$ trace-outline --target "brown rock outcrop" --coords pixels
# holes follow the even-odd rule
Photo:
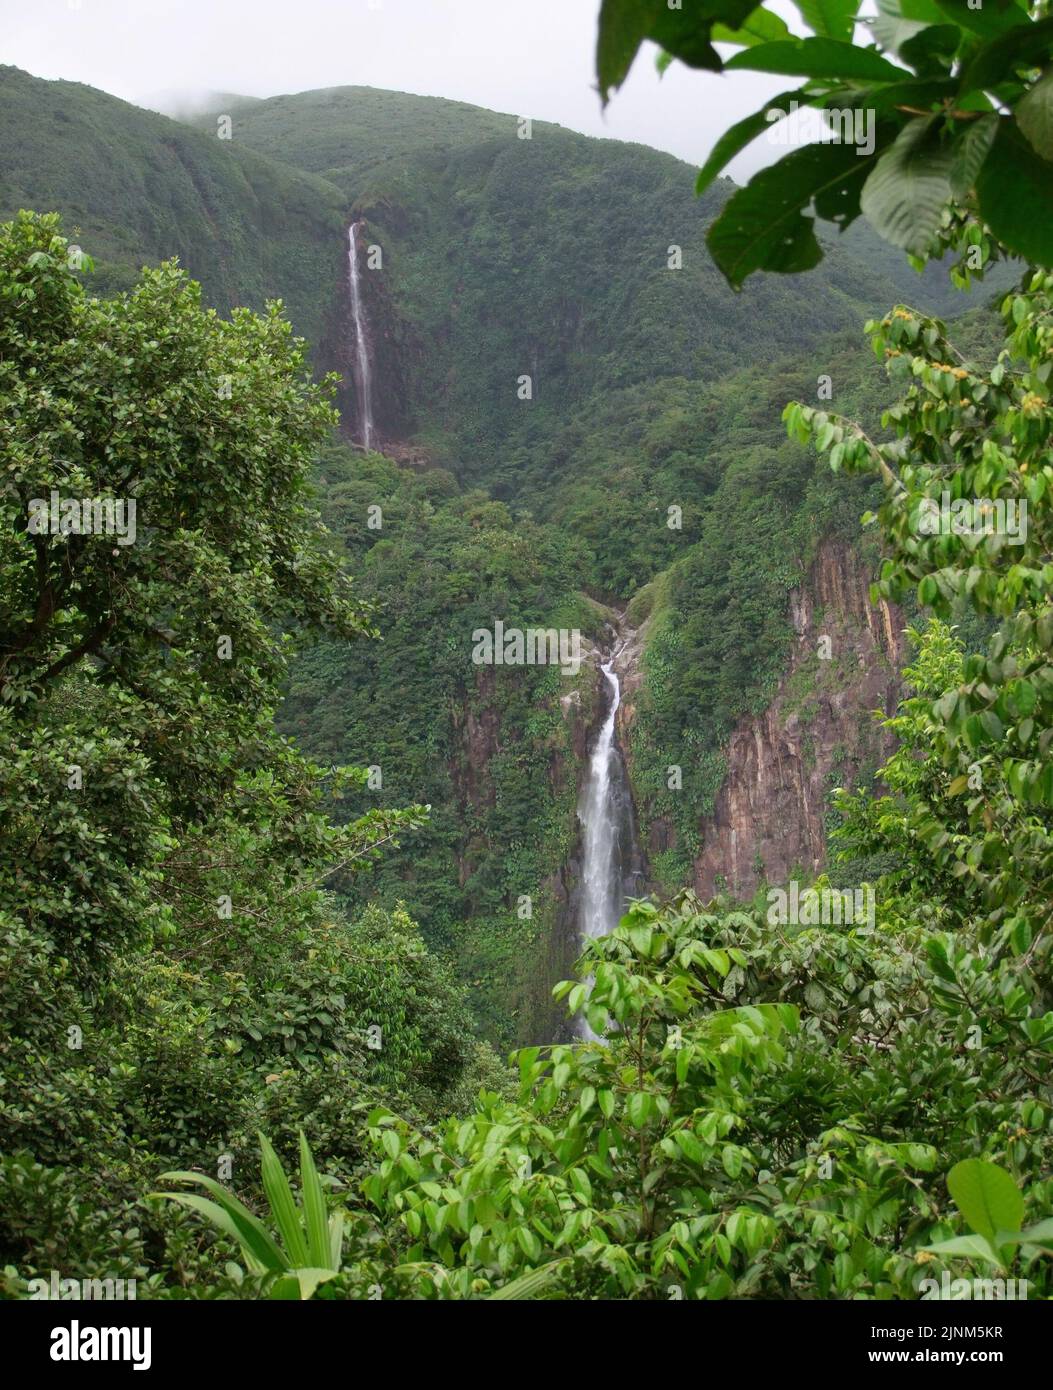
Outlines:
[[[694,888],[706,899],[723,886],[736,896],[748,896],[762,880],[779,883],[800,870],[809,875],[823,869],[826,851],[825,822],[830,786],[850,781],[863,769],[877,765],[891,750],[894,741],[872,716],[872,710],[893,713],[900,691],[899,670],[904,657],[901,614],[882,600],[876,607],[869,602],[869,575],[857,551],[842,542],[823,542],[805,585],[791,594],[791,615],[795,636],[790,662],[773,702],[761,715],[744,718],[734,730],[726,751],[728,770],[712,815],[701,822],[703,848],[694,863]]]

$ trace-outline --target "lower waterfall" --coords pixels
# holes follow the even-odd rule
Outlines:
[[[583,886],[580,927],[581,942],[607,934],[615,928],[624,911],[627,897],[641,890],[643,876],[630,786],[624,762],[615,737],[617,715],[621,699],[621,684],[614,665],[624,645],[623,641],[601,665],[610,703],[590,758],[588,775],[579,801],[578,815],[582,828],[582,866]],[[594,1041],[597,1037],[583,1017],[577,1021],[580,1036]]]

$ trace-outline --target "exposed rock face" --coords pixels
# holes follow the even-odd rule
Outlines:
[[[623,749],[629,747],[629,736],[635,714],[635,697],[644,680],[643,659],[652,625],[650,616],[635,629],[622,628],[627,639],[619,651],[614,664],[621,685],[621,702],[618,714],[618,742]]]
[[[876,608],[868,601],[869,576],[857,552],[841,542],[824,542],[805,585],[791,595],[791,618],[796,636],[790,663],[772,705],[760,715],[741,720],[727,747],[728,772],[711,816],[702,821],[703,848],[695,861],[694,889],[705,899],[724,886],[735,896],[748,896],[761,881],[784,882],[800,870],[809,875],[821,870],[825,861],[825,817],[830,789],[886,758],[895,741],[871,716],[876,708],[892,714],[899,695],[899,670],[904,656],[901,614],[883,601]]]
[[[389,444],[404,438],[409,431],[405,371],[407,360],[419,355],[419,345],[406,341],[407,332],[395,309],[384,270],[371,268],[370,247],[381,246],[381,239],[370,224],[369,216],[379,211],[390,218],[391,208],[385,204],[347,213],[347,219],[359,222],[358,245],[360,272],[360,288],[368,329],[368,348],[371,367],[374,446],[390,454]],[[319,354],[320,365],[337,371],[343,377],[336,394],[343,432],[356,442],[362,439],[362,423],[359,417],[359,394],[356,388],[354,329],[348,310],[347,270],[344,266],[339,281],[339,292],[329,315]]]
[[[725,750],[728,772],[711,815],[699,824],[702,848],[693,862],[693,887],[706,900],[723,887],[739,898],[749,896],[762,879],[775,884],[822,870],[826,856],[825,824],[830,788],[879,765],[892,749],[892,738],[871,715],[875,709],[891,714],[899,697],[899,670],[904,658],[901,614],[886,604],[870,605],[868,568],[851,545],[824,542],[805,583],[791,594],[789,616],[795,633],[788,665],[772,704],[761,714],[741,719]],[[584,640],[582,676],[559,695],[563,733],[536,751],[555,803],[566,807],[567,842],[563,860],[539,885],[537,931],[523,940],[519,962],[509,973],[509,999],[515,1004],[517,1042],[565,1041],[572,1037],[564,1006],[551,1000],[551,986],[570,975],[579,952],[582,905],[582,848],[579,822],[572,809],[587,776],[590,750],[608,706],[599,657],[622,637],[614,667],[622,689],[615,734],[622,768],[640,690],[649,621],[633,632],[613,608],[599,648]],[[491,764],[509,740],[497,710],[493,670],[479,668],[474,701],[451,710],[455,753],[448,766],[457,812],[466,830],[455,854],[460,885],[465,887],[486,851],[486,837],[466,829],[496,805]],[[629,761],[623,783],[625,892],[635,896],[653,887],[647,858],[673,845],[676,831],[661,818],[649,824],[647,844],[640,844]]]
[[[580,950],[581,862],[579,825],[573,810],[588,763],[589,745],[597,719],[603,717],[599,707],[600,676],[593,645],[583,638],[583,665],[580,679],[559,695],[562,732],[535,747],[539,772],[545,776],[554,803],[565,808],[567,841],[571,848],[566,860],[537,884],[534,920],[523,924],[521,939],[505,982],[508,1009],[515,1020],[515,1045],[567,1041],[573,1035],[564,1003],[552,999],[552,986],[571,975]],[[452,755],[447,766],[457,816],[464,832],[454,853],[459,886],[463,891],[492,847],[486,823],[498,800],[493,765],[514,738],[501,722],[494,669],[484,666],[474,669],[474,698],[451,705]],[[515,920],[512,905],[509,909],[510,931]]]

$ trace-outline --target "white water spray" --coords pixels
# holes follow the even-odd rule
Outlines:
[[[583,830],[583,892],[581,916],[582,939],[604,936],[615,928],[623,912],[624,890],[620,842],[623,825],[624,808],[620,783],[624,777],[614,739],[616,718],[620,702],[620,682],[613,668],[619,648],[600,667],[609,688],[611,703],[591,756],[588,778],[578,811]],[[579,1022],[580,1036],[595,1041],[596,1036],[583,1017]]]
[[[364,309],[361,296],[356,239],[356,232],[361,223],[357,222],[348,227],[349,249],[348,253],[351,309],[354,323],[359,401],[359,411],[362,428],[362,443],[368,449],[371,445],[373,431],[371,371]]]

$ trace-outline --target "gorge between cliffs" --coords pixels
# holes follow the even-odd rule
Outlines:
[[[787,649],[783,673],[764,708],[740,718],[720,745],[724,772],[708,807],[693,823],[694,837],[687,850],[691,885],[704,903],[718,894],[730,900],[747,901],[762,885],[823,872],[827,859],[827,797],[834,784],[851,785],[887,757],[894,743],[875,717],[892,713],[900,690],[899,667],[903,658],[902,615],[885,603],[871,603],[866,566],[853,549],[833,541],[821,543],[809,568],[786,598]],[[651,614],[633,624],[629,608],[606,609],[602,628],[588,647],[585,666],[592,695],[589,725],[575,736],[577,839],[559,878],[548,985],[567,975],[575,954],[588,939],[611,931],[632,898],[667,894],[673,887],[661,875],[661,855],[679,847],[679,829],[646,782],[639,720],[648,703],[647,654],[655,623]],[[695,769],[670,764],[658,770],[680,792]],[[556,1037],[572,1037],[574,1029],[551,1014]],[[564,700],[564,715],[581,715],[576,697]]]

